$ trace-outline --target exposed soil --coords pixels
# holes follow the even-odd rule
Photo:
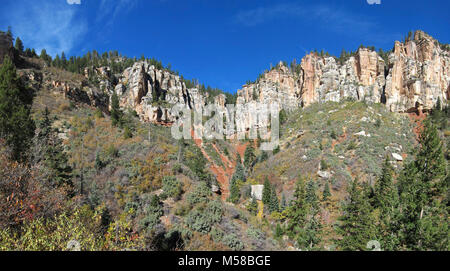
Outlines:
[[[416,125],[413,130],[414,134],[416,135],[416,139],[418,140],[421,132],[423,130],[424,126],[423,121],[426,119],[427,115],[421,112],[417,113],[408,113],[409,118],[413,121],[414,121]]]
[[[221,166],[215,164],[214,160],[207,154],[203,147],[203,143],[202,139],[194,139],[195,144],[199,147],[203,155],[208,161],[210,164],[210,169],[216,177],[217,180],[220,187],[221,193],[221,198],[225,201],[229,196],[229,182],[234,172],[236,165],[236,161],[230,161],[230,159],[221,152],[215,144],[212,144],[213,148],[219,155],[222,162],[225,166],[225,169]],[[236,150],[236,151],[242,158],[245,152],[248,143],[240,144],[239,142],[232,145]],[[191,136],[193,137],[195,131],[191,130]]]

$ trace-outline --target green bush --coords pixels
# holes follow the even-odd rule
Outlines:
[[[199,203],[206,203],[208,202],[208,198],[212,195],[211,188],[204,182],[200,182],[194,189],[194,190],[187,195],[187,201],[191,206],[195,205]]]
[[[174,175],[175,174],[182,173],[183,172],[181,164],[177,163],[172,167],[172,171]]]
[[[223,237],[222,242],[233,250],[235,251],[239,251],[243,249],[244,248],[244,244],[242,242],[236,235],[232,233],[233,234],[228,234]]]
[[[247,236],[252,239],[255,240],[262,240],[264,239],[264,235],[263,232],[258,229],[252,228],[254,227],[249,227],[247,230]]]
[[[205,209],[198,208],[194,210],[189,213],[185,220],[186,225],[193,230],[203,233],[210,233],[211,229],[214,224],[220,222],[223,214],[223,210],[222,205],[219,201],[213,201],[207,204]]]
[[[220,229],[216,227],[213,227],[211,230],[210,234],[212,238],[215,242],[221,242],[223,238],[224,234],[224,232]]]
[[[162,186],[163,192],[161,196],[161,197],[166,198],[170,197],[176,199],[174,200],[178,200],[180,199],[183,192],[182,185],[182,184],[178,179],[173,176],[164,176],[162,182]]]

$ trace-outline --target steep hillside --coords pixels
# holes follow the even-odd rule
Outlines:
[[[371,227],[384,225],[384,211],[376,201],[379,179],[391,181],[389,195],[401,202],[388,208],[404,214],[398,224],[429,230],[426,243],[409,241],[410,228],[395,228],[401,241],[392,245],[381,239],[387,249],[447,248],[446,240],[436,234],[447,233],[445,220],[448,215],[448,175],[450,52],[428,35],[418,30],[413,39],[396,43],[392,52],[383,55],[366,48],[338,59],[313,53],[304,57],[301,64],[288,68],[282,63],[237,93],[236,104],[269,103],[279,102],[284,110],[281,117],[280,146],[268,153],[259,149],[262,140],[174,139],[170,127],[177,118],[170,109],[178,102],[190,109],[201,108],[213,103],[227,114],[226,104],[234,100],[234,96],[191,82],[152,59],[128,59],[115,53],[63,60],[46,56],[37,57],[14,51],[10,39],[0,45],[0,57],[14,53],[22,89],[31,90],[34,94],[31,113],[36,129],[26,161],[11,161],[5,139],[0,139],[0,250],[67,250],[69,241],[78,241],[82,250],[317,250],[366,249],[366,241],[386,236]],[[347,246],[339,241],[352,234],[341,231],[344,223],[337,218],[348,215],[346,207],[358,209],[354,214],[365,221],[357,245]],[[237,131],[246,133],[256,116],[247,113],[236,116]],[[430,162],[434,168],[422,174]],[[15,69],[11,63],[7,75]]]

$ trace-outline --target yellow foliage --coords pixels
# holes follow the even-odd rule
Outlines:
[[[264,208],[264,203],[261,201],[257,201],[258,203],[258,209],[257,218],[260,220],[262,220],[263,216]]]

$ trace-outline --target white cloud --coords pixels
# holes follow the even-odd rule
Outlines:
[[[59,54],[63,51],[68,55],[77,43],[79,43],[84,35],[87,31],[87,23],[85,19],[77,16],[77,10],[69,6],[64,2],[46,1],[37,1],[29,4],[25,7],[17,2],[11,12],[4,15],[12,26],[14,35],[19,37],[23,40],[26,47],[35,48],[38,53],[42,49],[46,49],[49,54],[54,55]],[[73,0],[71,2],[78,2]]]
[[[81,0],[67,0],[67,3],[70,5],[76,4],[79,5],[81,4]]]
[[[335,8],[328,6],[321,5],[307,6],[299,4],[278,4],[278,5],[262,7],[244,11],[241,11],[235,15],[234,19],[235,23],[241,24],[245,26],[254,26],[271,21],[286,18],[294,18],[305,19],[311,21],[316,21],[327,26],[327,28],[337,31],[346,31],[349,29],[368,29],[373,27],[377,24],[369,20],[369,18],[361,16],[339,8]]]
[[[106,21],[106,25],[111,25],[119,14],[121,12],[126,13],[128,12],[135,7],[139,0],[101,0],[97,17],[97,22],[102,21]]]

